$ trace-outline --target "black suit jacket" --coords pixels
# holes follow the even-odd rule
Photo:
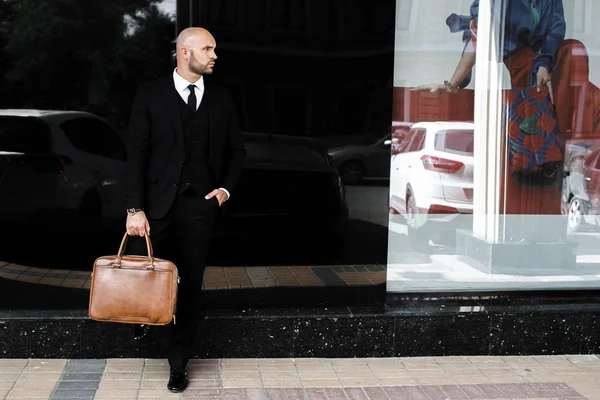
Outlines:
[[[131,113],[126,141],[128,153],[128,158],[126,200],[127,208],[144,208],[148,218],[157,219],[165,215],[171,206],[177,192],[185,155],[183,127],[178,106],[178,94],[174,86],[173,77],[169,76],[140,86],[135,97]],[[210,142],[208,163],[216,180],[216,188],[223,187],[233,195],[241,173],[245,150],[233,102],[227,90],[209,82],[204,76],[205,90],[204,95],[208,98]]]

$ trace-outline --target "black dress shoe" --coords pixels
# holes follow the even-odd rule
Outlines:
[[[170,376],[169,381],[167,385],[167,389],[171,392],[176,393],[182,392],[187,387],[188,383],[188,377],[186,372],[185,367],[178,368],[176,367],[170,367]]]
[[[133,339],[138,341],[141,340],[146,337],[149,331],[150,327],[147,325],[133,325]]]

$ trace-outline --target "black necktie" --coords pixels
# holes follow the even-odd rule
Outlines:
[[[196,111],[196,107],[197,101],[195,93],[195,85],[192,84],[188,86],[190,93],[188,97],[188,106],[193,110],[191,111]]]

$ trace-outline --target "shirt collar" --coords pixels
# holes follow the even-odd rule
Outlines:
[[[173,72],[173,78],[175,87],[178,92],[181,93],[191,84],[195,84],[198,90],[202,92],[204,91],[204,83],[202,75],[196,82],[190,82],[177,73],[177,68],[175,68]]]

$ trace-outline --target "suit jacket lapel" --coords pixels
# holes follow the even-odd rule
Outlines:
[[[178,140],[183,144],[184,142],[183,131],[183,127],[180,113],[178,104],[178,100],[177,96],[179,96],[175,88],[172,76],[168,76],[164,82],[165,88],[164,92],[165,94],[163,98],[166,112],[176,134]],[[185,151],[182,144],[181,149]]]

